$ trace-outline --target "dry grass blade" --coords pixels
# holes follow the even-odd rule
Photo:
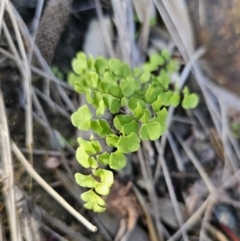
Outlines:
[[[63,207],[79,221],[92,232],[96,232],[97,231],[97,227],[92,224],[81,215],[71,206],[47,183],[46,183],[32,167],[20,151],[19,149],[13,141],[11,144],[12,149],[14,153],[25,169],[39,185],[43,188]]]
[[[6,3],[6,9],[10,17],[17,40],[18,46],[20,52],[22,63],[23,63],[22,74],[24,90],[26,105],[26,110],[25,114],[26,120],[25,122],[26,134],[25,144],[29,150],[30,158],[32,161],[32,154],[33,134],[32,111],[31,87],[31,71],[23,41],[18,24],[16,20],[12,4],[8,0]]]
[[[138,1],[133,1],[133,5],[139,19],[142,24],[142,27],[141,32],[139,38],[139,45],[141,53],[147,53],[148,44],[149,42],[150,24],[149,24],[151,20],[153,9],[154,6],[152,1],[145,0],[142,0]]]
[[[161,165],[166,182],[171,200],[174,208],[179,225],[181,228],[183,225],[183,218],[181,213],[180,208],[178,204],[175,192],[173,186],[170,176],[169,172],[165,159],[163,155],[163,151],[160,146],[158,141],[155,141],[155,146],[159,156],[158,160],[161,164]],[[181,229],[183,238],[185,241],[189,240],[185,229]]]
[[[204,202],[198,209],[184,224],[172,237],[167,240],[168,241],[172,241],[179,240],[180,236],[181,238],[182,229],[188,230],[199,221],[201,220],[202,216],[202,215],[205,211],[210,200],[209,196]]]
[[[55,237],[58,239],[56,240],[63,241],[69,241],[57,233],[52,229],[45,225],[42,225],[43,230],[46,230],[44,231],[50,234],[50,236]]]
[[[217,240],[222,241],[228,241],[228,240],[224,234],[219,231],[211,225],[207,223],[204,225],[207,231],[211,233],[211,234],[217,238]]]
[[[39,155],[54,156],[61,156],[61,153],[57,151],[49,150],[45,150],[33,149],[33,154],[35,155]],[[26,148],[20,148],[20,149],[23,153],[27,153],[28,152]]]
[[[79,198],[81,193],[82,193],[81,189],[80,189],[81,187],[77,185],[76,184],[72,179],[73,178],[69,178],[69,176],[64,172],[60,170],[57,170],[56,172],[56,176],[57,178],[62,184],[65,188],[75,199],[75,200],[81,204],[83,204],[83,203],[82,199]]]
[[[31,212],[29,212],[29,204],[26,198],[26,197],[25,193],[20,190],[16,185],[15,188],[16,196],[18,196],[16,201],[17,203],[18,209],[20,214],[21,222],[24,238],[25,241],[33,241],[31,240],[37,241],[41,241],[42,239],[40,232],[39,225],[37,221],[33,216]]]
[[[121,51],[122,56],[122,60],[127,63],[131,66],[135,66],[140,63],[139,62],[139,54],[135,44],[134,37],[134,33],[135,31],[134,26],[133,11],[132,4],[130,0],[122,0],[124,1],[116,0],[112,0],[112,5],[114,12],[114,18],[117,29],[118,35],[118,39]]]
[[[192,54],[193,52],[193,38],[192,29],[190,24],[189,17],[186,7],[185,1],[181,0],[176,2],[177,1],[163,0],[153,0],[158,10],[174,41],[185,61],[187,61]]]
[[[72,89],[65,83],[59,80],[55,77],[54,76],[51,71],[50,68],[44,59],[39,51],[35,45],[34,48],[34,53],[38,59],[45,72],[45,75],[42,71],[39,72],[46,76],[47,75],[46,73],[49,73],[50,77],[49,80],[47,77],[46,81],[52,80],[56,83],[56,86],[58,90],[58,92],[61,96],[61,97],[67,106],[67,108],[73,112],[77,109],[75,107],[69,98],[66,92],[62,89],[62,85],[69,89]],[[25,40],[28,44],[29,45],[33,44],[33,41],[31,36],[25,24],[19,15],[17,11],[14,11],[14,17],[16,18],[15,21],[17,21],[20,29],[25,38]],[[22,63],[20,61],[16,62],[20,65],[19,68],[21,67],[20,63]],[[29,68],[34,68],[32,67],[31,67],[28,61]],[[35,71],[39,71],[35,68]],[[46,91],[49,92],[49,91],[50,90]]]
[[[57,110],[61,115],[66,117],[66,118],[70,120],[70,114],[63,108],[57,104],[53,101],[52,100],[51,98],[40,91],[36,88],[34,88],[34,90],[38,96],[42,98],[48,105],[52,107],[53,110]]]
[[[37,4],[37,7],[35,12],[35,16],[33,22],[32,31],[33,41],[31,43],[29,54],[29,63],[31,63],[32,59],[33,52],[35,39],[39,23],[42,11],[43,10],[44,0],[39,0]]]
[[[202,166],[199,162],[197,158],[185,141],[183,141],[179,134],[175,133],[174,133],[179,142],[182,146],[188,156],[199,173],[208,189],[210,193],[215,194],[216,192],[216,190],[210,179]]]
[[[151,241],[158,241],[158,238],[153,221],[149,213],[148,209],[146,205],[146,202],[141,194],[135,186],[132,187],[132,188],[134,192],[137,197],[139,204],[140,202],[141,208],[142,208],[147,221],[148,230],[150,234],[150,237]]]
[[[15,202],[14,181],[14,175],[12,159],[10,143],[10,139],[7,120],[3,98],[1,90],[0,93],[0,121],[1,147],[0,145],[1,151],[1,162],[3,166],[4,176],[0,178],[3,178],[3,191],[6,207],[8,218],[10,228],[11,238],[12,241],[18,241],[22,240],[21,236],[19,219],[18,219],[16,206]]]
[[[203,93],[207,91],[205,90],[208,89],[212,91],[216,97],[222,101],[229,106],[230,106],[236,109],[236,110],[240,110],[240,98],[234,94],[222,88],[209,79],[206,75],[205,77],[200,70],[199,64],[195,63],[194,66],[194,72],[196,76],[196,79]]]
[[[97,13],[100,24],[101,29],[105,43],[107,47],[108,53],[110,57],[110,58],[114,58],[115,56],[115,55],[112,43],[108,32],[106,31],[107,29],[105,25],[104,17],[101,6],[100,0],[95,0],[96,11]]]
[[[72,240],[79,241],[88,241],[90,240],[85,237],[84,237],[79,233],[73,230],[64,223],[61,221],[55,218],[50,215],[44,210],[41,208],[37,206],[35,206],[34,209],[35,212],[39,214],[44,220],[45,222],[49,223],[52,227],[57,229],[66,234],[70,237],[74,239]]]
[[[58,146],[59,147],[56,137],[52,129],[45,113],[40,103],[40,102],[37,97],[34,90],[32,92],[33,98],[33,102],[36,108],[40,114],[42,118],[44,124],[48,132],[50,137],[52,137],[52,139],[55,143],[57,148]],[[62,162],[66,170],[67,170],[69,174],[73,175],[71,170],[68,164],[66,163],[65,158],[62,158]],[[60,151],[61,151],[60,148],[58,148],[59,150]]]
[[[167,137],[171,148],[173,152],[174,157],[176,161],[176,163],[180,172],[184,172],[185,171],[185,167],[183,163],[183,160],[182,160],[176,144],[172,136],[171,132],[167,132]]]
[[[154,210],[154,218],[158,233],[158,237],[160,241],[164,240],[163,235],[163,230],[164,230],[160,222],[159,223],[159,218],[157,206],[157,199],[153,185],[153,181],[150,175],[151,175],[149,168],[145,163],[141,148],[138,151],[138,157],[139,159],[142,172],[142,173],[145,183],[149,197],[150,200]]]
[[[40,76],[50,80],[57,84],[58,84],[66,89],[71,90],[69,91],[74,91],[74,90],[70,85],[63,81],[62,81],[53,75],[51,72],[47,71],[42,71],[42,70],[37,68],[33,66],[32,65],[31,69],[34,73]]]
[[[206,238],[205,225],[208,224],[209,220],[210,220],[212,215],[211,216],[214,206],[215,202],[216,202],[215,198],[211,196],[210,199],[209,204],[207,206],[202,222],[201,226],[200,235],[199,241],[204,241]]]
[[[0,35],[1,37],[2,27],[3,18],[5,7],[5,1],[1,1],[0,4]]]

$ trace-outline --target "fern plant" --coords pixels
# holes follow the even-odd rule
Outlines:
[[[171,90],[170,85],[171,74],[177,70],[178,66],[177,62],[171,59],[166,49],[159,54],[153,54],[148,61],[140,68],[131,69],[128,65],[117,59],[112,59],[108,60],[102,57],[95,59],[91,56],[88,57],[80,51],[72,61],[73,72],[69,74],[69,83],[75,88],[76,92],[86,95],[86,101],[96,109],[94,115],[87,105],[83,105],[71,116],[72,124],[79,129],[85,131],[90,130],[95,134],[90,136],[88,140],[78,137],[79,146],[76,152],[76,159],[84,168],[88,168],[91,172],[88,176],[77,172],[75,175],[76,182],[81,186],[90,189],[81,195],[85,208],[93,210],[95,212],[102,212],[106,210],[105,202],[101,196],[108,195],[114,180],[113,172],[106,168],[107,164],[112,170],[119,170],[125,167],[126,163],[125,154],[137,151],[140,147],[141,140],[145,141],[149,140],[153,141],[158,139],[163,135],[167,128],[166,122],[168,115],[167,107],[172,106],[176,107],[180,101],[180,90],[176,87]],[[199,97],[195,94],[190,94],[186,87],[183,92],[183,96],[182,106],[187,109],[196,107]],[[109,147],[113,148],[113,152],[108,152],[103,149],[100,140],[104,140]],[[107,119],[103,116],[107,110],[113,115],[113,119]]]

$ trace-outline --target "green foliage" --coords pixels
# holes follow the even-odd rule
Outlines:
[[[54,66],[52,66],[51,69],[53,73],[59,80],[63,80],[64,78],[64,73],[59,70],[58,67]]]
[[[182,103],[182,107],[185,109],[191,109],[195,108],[198,104],[199,103],[199,99],[198,95],[194,93],[190,94],[189,91],[189,90],[186,86],[183,91],[184,95],[184,98]]]
[[[87,140],[78,137],[79,146],[76,152],[76,158],[81,165],[85,168],[89,168],[91,173],[89,175],[85,175],[78,173],[75,176],[76,181],[80,186],[91,189],[82,194],[81,198],[86,202],[84,206],[96,212],[103,212],[105,209],[105,202],[99,195],[108,195],[114,180],[112,171],[106,170],[102,166],[107,165],[114,170],[119,170],[125,167],[126,163],[125,154],[137,151],[140,147],[141,141],[158,140],[167,129],[166,121],[168,116],[167,106],[178,106],[180,102],[180,94],[178,89],[170,88],[171,74],[178,69],[178,64],[170,58],[170,54],[165,50],[158,54],[153,54],[142,68],[136,68],[133,70],[126,64],[117,59],[113,59],[107,60],[101,57],[95,60],[90,56],[88,59],[84,53],[78,53],[72,62],[73,71],[69,75],[69,83],[75,88],[76,92],[85,94],[87,102],[94,107],[95,113],[93,114],[86,105],[81,106],[71,117],[73,125],[79,129],[85,131],[90,130],[95,133]],[[184,97],[182,102],[182,106],[187,109],[195,107],[199,100],[197,95],[189,93],[189,90],[185,88],[183,92]],[[100,142],[96,139],[100,137],[105,140],[108,146],[114,148],[113,152],[109,153],[102,149]],[[106,110],[113,114],[112,120],[108,120],[103,117]]]

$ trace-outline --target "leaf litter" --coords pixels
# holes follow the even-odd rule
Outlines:
[[[192,80],[193,86],[199,85],[198,91],[201,95],[201,104],[194,112],[171,108],[171,116],[168,121],[170,128],[167,134],[155,143],[144,143],[139,153],[127,157],[131,170],[131,177],[127,177],[124,170],[118,173],[118,179],[106,201],[112,216],[117,219],[115,232],[109,230],[112,220],[106,214],[96,216],[84,210],[79,195],[84,191],[74,183],[74,174],[80,167],[74,164],[74,145],[69,140],[76,136],[68,118],[78,105],[79,98],[67,84],[53,76],[49,67],[33,43],[33,39],[23,21],[9,0],[5,0],[0,3],[1,54],[0,77],[4,76],[4,71],[11,71],[13,77],[10,82],[19,94],[19,101],[13,102],[11,94],[2,88],[3,96],[1,106],[5,102],[6,113],[2,111],[1,124],[1,173],[9,173],[1,176],[4,186],[1,192],[5,196],[0,223],[3,222],[1,236],[13,240],[19,240],[16,235],[22,236],[17,230],[21,230],[27,240],[33,240],[31,235],[35,234],[35,240],[54,237],[58,240],[78,240],[77,235],[83,240],[114,240],[140,240],[134,230],[140,230],[142,240],[176,240],[181,237],[187,241],[192,235],[202,239],[207,236],[211,240],[224,240],[224,237],[238,237],[238,222],[232,222],[234,215],[232,209],[239,215],[239,156],[238,129],[229,123],[228,115],[234,122],[238,121],[236,111],[232,112],[223,100],[219,98],[218,90],[210,85],[205,75],[200,72],[198,63],[189,61],[189,56],[198,59],[202,52],[193,52],[192,33],[189,26],[190,22],[187,17],[181,22],[176,19],[177,14],[187,15],[183,1],[179,1],[178,7],[173,9],[167,1],[153,1],[155,5],[149,4],[145,1],[141,1],[144,7],[130,6],[128,1],[112,1],[113,21],[108,14],[106,22],[103,16],[112,7],[104,1],[95,1],[99,22],[87,30],[83,30],[84,35],[95,34],[96,28],[101,28],[100,34],[104,47],[98,43],[96,38],[94,43],[85,42],[84,48],[93,51],[91,44],[105,57],[117,56],[134,66],[143,63],[145,58],[153,51],[160,51],[165,48],[183,64],[183,70],[177,75],[181,87],[192,71],[196,79]],[[31,180],[26,174],[28,165],[21,166],[16,159],[23,159],[23,155],[31,164],[30,172],[32,176],[39,174],[46,182],[46,190],[52,190],[50,185],[60,180],[60,186],[54,188],[56,192],[98,227],[100,232],[96,234],[90,233],[58,204],[59,200],[53,201],[47,193],[39,187],[42,179]],[[133,22],[135,10],[144,24],[136,43],[134,38],[135,31]],[[150,26],[149,19],[152,14],[152,7],[161,16],[166,25]],[[83,12],[74,12],[75,17],[92,15],[92,8],[86,6]],[[115,24],[117,32],[111,31],[110,38],[103,30],[106,24],[111,27]],[[74,28],[79,24],[72,14],[66,26]],[[62,53],[56,51],[53,62],[64,70],[59,60]],[[40,65],[30,65],[28,59],[32,52]],[[67,47],[62,45],[68,36],[66,31],[59,43],[57,49]],[[25,207],[21,209],[18,204],[18,193],[23,198]],[[79,47],[68,52],[69,64]],[[54,135],[58,130],[64,138],[65,145]],[[76,41],[77,37],[69,30],[69,41]],[[222,224],[221,215],[229,215],[229,220]],[[7,189],[10,180],[18,190]],[[26,22],[26,17],[33,19],[34,15],[28,17],[23,7],[22,15]],[[173,119],[178,116],[185,117],[186,123]],[[32,210],[38,210],[44,220],[34,214]],[[11,164],[11,147],[16,156]],[[147,5],[149,16],[144,14]],[[136,44],[140,43],[141,49],[145,52],[140,51]],[[218,210],[224,204],[227,208]],[[19,218],[15,213],[23,213]],[[10,22],[5,19],[9,14]],[[202,140],[197,133],[203,134]],[[31,70],[34,81],[31,82]],[[119,46],[115,48],[113,41]],[[38,7],[41,13],[41,3]],[[10,167],[10,172],[4,171]],[[202,113],[199,117],[196,112]],[[43,96],[47,102],[42,101]],[[35,78],[41,80],[36,82]]]

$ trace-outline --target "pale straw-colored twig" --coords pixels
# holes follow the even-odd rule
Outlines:
[[[85,218],[80,214],[71,206],[44,180],[32,167],[23,155],[19,149],[13,141],[12,140],[11,145],[12,150],[25,169],[40,186],[50,195],[64,208],[71,214],[86,227],[90,230],[90,231],[95,232],[97,231],[97,227],[92,224]]]

